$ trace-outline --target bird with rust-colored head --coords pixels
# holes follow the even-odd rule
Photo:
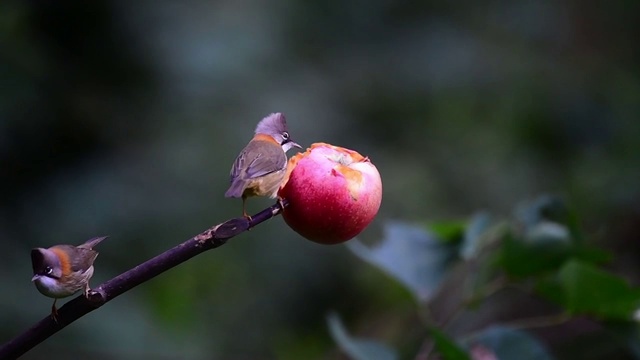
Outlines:
[[[55,305],[57,299],[71,296],[82,289],[85,296],[88,296],[89,288],[89,281],[95,271],[93,265],[98,253],[93,248],[107,237],[95,237],[78,246],[68,245],[57,245],[47,248],[36,248],[31,251],[33,274],[32,280],[39,292],[54,299],[51,316],[57,321],[57,309]]]

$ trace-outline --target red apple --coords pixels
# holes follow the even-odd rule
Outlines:
[[[324,143],[314,143],[306,152],[297,154],[289,160],[286,177],[279,191],[278,195],[288,201],[288,205],[283,212],[284,221],[296,232],[307,239],[322,244],[335,244],[347,241],[360,233],[374,218],[380,207],[382,195],[382,185],[379,172],[367,157],[363,157],[358,152]]]

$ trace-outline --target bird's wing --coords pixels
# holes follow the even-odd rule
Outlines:
[[[230,177],[232,183],[237,179],[248,180],[263,176],[273,172],[283,170],[286,166],[286,155],[280,146],[266,146],[260,141],[253,141],[246,146],[237,158],[232,167]]]
[[[260,152],[256,151],[257,155],[249,164],[246,170],[246,178],[251,179],[259,177],[278,171],[285,170],[287,160],[286,155],[279,144],[278,146],[270,146],[266,147],[264,146],[260,147]],[[256,140],[253,144],[259,145]]]
[[[245,150],[247,149],[243,149],[243,150],[238,156],[234,162],[231,169],[230,176],[230,182],[233,183],[233,181],[239,178],[241,171],[245,162]]]
[[[98,255],[98,252],[94,250],[85,248],[77,247],[69,245],[58,245],[54,247],[59,248],[69,254],[69,264],[72,272],[76,272],[80,271],[84,272],[93,265],[93,263]]]
[[[71,261],[71,266],[74,271],[80,270],[85,271],[92,266],[94,262],[98,255],[97,251],[91,249],[81,248],[76,248],[76,250],[80,256],[75,256],[75,261]]]

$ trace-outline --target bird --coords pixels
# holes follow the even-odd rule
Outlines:
[[[285,116],[281,113],[272,113],[260,121],[256,127],[254,136],[238,155],[231,169],[230,176],[230,186],[224,196],[228,198],[242,198],[243,204],[243,216],[250,220],[250,216],[246,213],[246,198],[254,196],[268,196],[274,199],[286,173],[287,163],[286,152],[294,147],[303,148],[292,140],[288,131]]]
[[[78,246],[68,245],[57,245],[47,248],[32,248],[31,255],[33,274],[32,281],[40,293],[54,299],[51,311],[51,316],[57,323],[58,315],[56,304],[57,299],[70,296],[81,290],[86,298],[90,292],[89,281],[94,272],[94,262],[99,253],[92,248],[108,237],[95,237]]]

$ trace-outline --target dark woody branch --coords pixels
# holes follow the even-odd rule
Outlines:
[[[285,199],[251,217],[250,221],[244,218],[235,218],[215,226],[139,265],[107,281],[90,291],[88,299],[81,295],[67,303],[58,310],[58,322],[54,321],[50,316],[46,316],[32,327],[1,346],[0,347],[0,359],[13,359],[22,355],[57,332],[81,317],[105,304],[120,295],[166,271],[208,250],[216,248],[225,244],[227,240],[246,231],[275,216],[279,215],[287,204]]]

